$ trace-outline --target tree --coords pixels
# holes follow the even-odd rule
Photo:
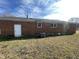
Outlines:
[[[32,17],[36,18],[45,16],[51,13],[51,11],[52,9],[54,13],[55,11],[55,9],[56,7],[52,5],[54,3],[60,0],[53,0],[55,1],[49,0],[29,0],[31,1],[27,0],[22,0],[22,2],[19,8],[18,9],[21,10],[19,9],[23,9],[24,13],[26,17],[27,18]],[[24,1],[24,2],[23,3],[23,1]],[[19,10],[17,10],[17,11],[18,11]]]
[[[69,19],[70,22],[79,23],[79,18],[78,17],[74,17]]]

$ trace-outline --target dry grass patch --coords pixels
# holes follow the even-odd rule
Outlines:
[[[76,33],[78,34],[64,36],[50,37],[37,39],[33,39],[19,40],[8,41],[4,41],[0,42],[0,59],[79,59],[79,33]]]

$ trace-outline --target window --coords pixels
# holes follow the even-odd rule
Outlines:
[[[37,28],[42,28],[42,23],[37,23]]]
[[[50,28],[56,28],[57,26],[57,24],[50,24]]]

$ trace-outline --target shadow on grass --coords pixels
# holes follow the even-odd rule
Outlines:
[[[4,41],[8,41],[19,40],[26,40],[37,39],[41,39],[41,37],[12,37],[4,36],[0,36],[0,42]]]
[[[45,37],[35,37],[31,36],[25,37],[27,36],[19,37],[7,36],[0,36],[0,42],[4,41],[8,41],[19,40],[27,40],[38,39],[47,38]],[[46,36],[49,37],[57,37],[55,36]]]
[[[51,36],[41,37],[29,36],[18,37],[8,36],[0,36],[0,42],[4,41],[8,41],[19,40],[29,40],[36,39],[40,39],[50,37],[57,37],[59,35],[55,35]],[[63,36],[68,36],[66,35],[60,35]]]

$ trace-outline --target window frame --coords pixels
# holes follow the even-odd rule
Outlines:
[[[37,28],[42,28],[42,23],[38,23],[37,24]],[[40,26],[38,25],[40,24]]]
[[[55,23],[51,24],[50,23],[50,28],[57,28],[57,24]],[[52,25],[52,26],[51,27],[51,25]]]

